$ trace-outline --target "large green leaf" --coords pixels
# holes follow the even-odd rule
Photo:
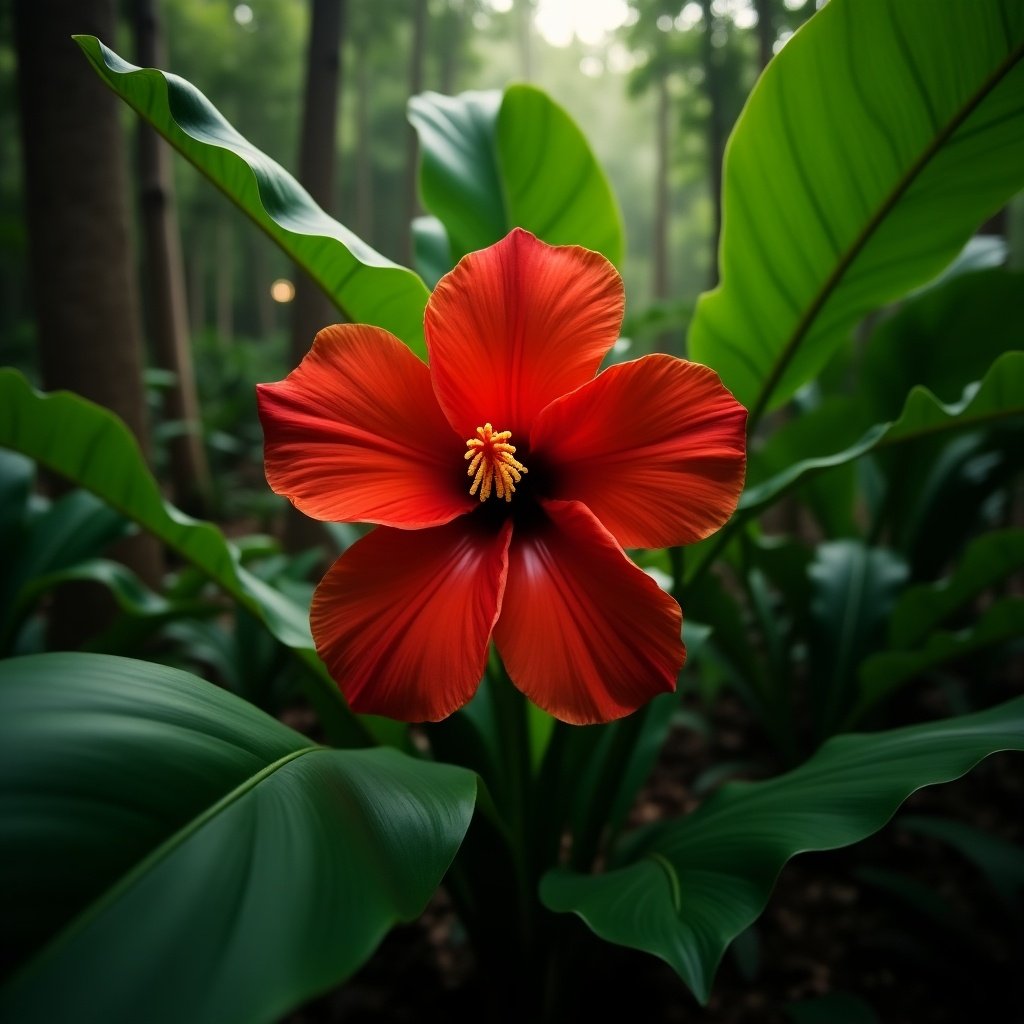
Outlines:
[[[815,684],[811,688],[812,704],[817,735],[822,738],[835,732],[842,716],[856,699],[854,683],[858,664],[884,641],[889,613],[908,575],[907,565],[893,552],[879,548],[870,548],[860,541],[841,540],[820,544],[807,572],[812,585],[810,606],[809,673]]]
[[[890,643],[892,647],[907,648],[921,642],[929,632],[986,590],[1024,568],[1024,529],[1012,528],[990,533],[977,538],[966,549],[951,575],[937,583],[914,587],[904,593],[893,612],[890,623]]]
[[[316,281],[350,321],[381,326],[399,337],[421,356],[426,354],[423,339],[423,314],[428,292],[417,274],[388,260],[319,208],[303,187],[284,169],[241,136],[200,91],[181,77],[155,69],[141,69],[127,62],[93,36],[74,37],[102,79],[222,191]]]
[[[853,396],[837,395],[824,398],[818,405],[781,423],[760,447],[749,450],[746,488],[750,491],[809,459],[831,459],[838,449],[855,445],[873,420],[866,418],[863,403]],[[852,460],[819,477],[811,475],[799,492],[799,499],[806,503],[819,521],[826,537],[855,536],[858,532],[854,514],[858,488],[857,465]]]
[[[877,424],[869,428],[857,442],[831,455],[809,458],[793,463],[780,472],[746,490],[740,500],[739,509],[749,515],[771,504],[787,491],[812,475],[843,465],[872,452],[910,444],[921,440],[1000,423],[1010,423],[1024,416],[1024,352],[1007,352],[998,358],[978,385],[969,387],[961,401],[948,404],[941,403],[924,387],[915,387],[909,394],[899,418],[895,422]],[[807,417],[815,417],[813,410]]]
[[[866,659],[860,667],[861,698],[856,712],[858,717],[909,681],[936,667],[992,647],[1021,639],[1024,635],[1024,598],[1008,598],[996,602],[986,609],[972,626],[956,632],[937,631],[931,634],[920,648],[912,650],[890,650],[879,652]]]
[[[943,401],[955,401],[968,383],[981,379],[992,362],[1005,351],[1024,348],[1024,336],[1019,319],[1020,298],[1024,291],[1024,273],[990,269],[961,275],[906,302],[898,312],[875,329],[864,349],[857,390],[858,398],[865,403],[874,422],[898,417],[906,396],[913,386],[922,385]]]
[[[0,446],[21,452],[93,493],[125,517],[139,524],[207,575],[264,624],[279,641],[297,652],[313,671],[303,674],[308,695],[334,739],[339,743],[360,745],[368,742],[367,724],[381,741],[396,736],[384,719],[355,718],[315,653],[305,610],[240,566],[238,552],[213,524],[195,521],[165,502],[131,432],[109,411],[67,391],[44,395],[34,391],[21,374],[11,369],[0,369]]]
[[[851,845],[882,827],[907,795],[922,787],[958,778],[984,757],[999,750],[1024,750],[1024,697],[998,707],[967,716],[879,733],[835,737],[799,768],[766,782],[727,784],[692,815],[638,833],[625,855],[601,875],[584,875],[558,869],[542,879],[541,898],[551,910],[577,913],[600,937],[655,954],[669,963],[703,1003],[707,1001],[715,970],[728,944],[761,914],[782,866],[797,853]]]
[[[494,244],[516,225],[525,228],[551,244],[578,244],[602,253],[619,266],[625,250],[621,216],[607,180],[585,138],[568,114],[542,91],[529,85],[512,85],[503,92],[468,92],[452,98],[428,92],[409,100],[409,118],[418,131],[423,155],[420,184],[424,205],[446,226],[452,264],[467,252]]]
[[[779,405],[819,371],[862,315],[930,278],[955,256],[975,227],[1024,185],[1024,6],[1017,0],[945,0],[941,4],[879,0],[831,0],[795,36],[766,70],[752,93],[729,142],[724,169],[724,216],[720,287],[700,300],[690,335],[690,355],[717,369],[756,422],[765,410]]]
[[[0,668],[0,843],[4,851],[5,939],[26,954],[48,939],[0,992],[0,1017],[13,1021],[270,1022],[307,997],[344,979],[367,958],[391,924],[419,914],[454,856],[469,824],[475,795],[475,776],[460,768],[421,762],[392,750],[341,751],[322,748],[225,691],[176,669],[102,655],[48,654],[4,662]]]
[[[465,253],[483,248],[502,238],[511,227],[507,221],[495,146],[495,128],[503,97],[501,91],[467,91],[455,97],[429,92],[410,98],[407,116],[417,132],[422,153],[419,184],[423,203],[443,224],[449,238],[450,254],[449,267]]]

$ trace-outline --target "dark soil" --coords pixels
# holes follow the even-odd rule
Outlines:
[[[701,1008],[669,967],[651,956],[598,942],[582,924],[563,919],[586,964],[585,981],[564,1020],[622,1020],[660,1024],[860,1024],[877,1020],[890,1024],[1019,1024],[1024,1021],[1024,903],[1005,905],[981,871],[951,846],[901,827],[900,819],[911,814],[952,818],[1024,847],[1024,766],[1017,754],[992,756],[961,780],[914,794],[886,829],[848,850],[799,856],[785,868],[764,916],[726,953],[708,1007]],[[489,993],[480,991],[461,929],[442,890],[418,923],[395,929],[357,976],[342,988],[312,1002],[288,1018],[286,1024],[406,1024],[486,1022],[499,1017]],[[709,767],[739,760],[769,763],[772,756],[742,704],[726,698],[715,707],[709,736],[682,727],[673,731],[652,777],[633,810],[637,822],[689,812],[704,796],[701,778]],[[895,710],[895,724],[951,714],[934,693]]]

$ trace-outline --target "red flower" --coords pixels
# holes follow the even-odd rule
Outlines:
[[[518,228],[496,245],[467,256],[438,284],[427,305],[425,323],[429,368],[387,331],[365,325],[339,325],[320,331],[308,356],[284,381],[258,388],[268,483],[312,518],[380,524],[339,558],[317,587],[310,624],[317,649],[354,710],[412,721],[442,719],[471,700],[481,678],[492,634],[511,679],[533,702],[564,721],[583,724],[617,719],[673,686],[684,659],[679,606],[625,556],[623,548],[691,544],[718,530],[735,509],[744,477],[746,412],[705,366],[665,355],[651,355],[594,373],[617,337],[623,311],[622,279],[601,255],[575,246],[551,247]]]

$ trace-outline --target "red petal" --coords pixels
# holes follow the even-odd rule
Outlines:
[[[564,721],[575,724],[606,722],[629,714],[661,692],[674,690],[676,677],[686,655],[681,640],[681,612],[675,601],[661,590],[648,575],[634,565],[586,507],[577,502],[543,502],[547,520],[514,531],[509,553],[508,580],[494,638],[511,679],[534,703]]]
[[[465,704],[474,695],[484,671],[488,642],[500,605],[506,575],[509,526],[487,533],[465,517],[443,526],[413,532],[380,526],[356,543],[332,566],[314,593],[310,619],[317,650],[354,710],[409,721],[438,721]]]
[[[464,440],[455,435],[439,409],[430,384],[429,371],[399,340],[382,329],[361,325],[338,325],[321,330],[304,361],[282,383],[258,385],[259,412],[265,435],[265,471],[272,490],[289,498],[304,514],[323,520],[372,522],[408,528],[440,525],[475,506],[465,484]]]
[[[735,510],[744,483],[746,410],[736,401],[713,371],[702,365],[665,355],[653,355],[612,367],[571,394],[555,401],[541,412],[531,435],[531,452],[548,466],[550,496],[583,501],[623,547],[656,547],[694,543],[719,529]]]
[[[511,430],[513,443],[525,441],[534,416],[550,401],[590,379],[618,335],[624,304],[622,281],[613,266],[600,254],[575,246],[550,247],[522,229],[514,229],[502,242],[468,255],[436,287],[426,307],[425,329],[435,393],[451,424],[463,438],[473,437],[476,428],[490,421],[496,430]]]

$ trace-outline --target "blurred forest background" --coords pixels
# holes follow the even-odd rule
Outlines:
[[[416,143],[405,113],[409,96],[428,89],[449,94],[527,81],[546,89],[582,126],[621,203],[629,245],[623,271],[630,303],[624,333],[634,337],[635,353],[657,346],[679,350],[695,296],[714,282],[721,161],[725,139],[763,65],[814,10],[815,0],[578,0],[249,0],[133,0],[118,5],[91,0],[77,4],[0,4],[0,306],[0,363],[18,365],[41,387],[67,386],[105,402],[86,382],[47,379],[33,302],[19,117],[18,42],[27,50],[21,82],[35,82],[46,63],[76,65],[83,80],[94,74],[67,35],[113,27],[105,41],[135,63],[166,68],[196,84],[249,140],[294,173],[325,207],[380,252],[407,266],[411,261],[410,216],[415,214]],[[257,472],[242,480],[224,473],[250,452],[260,464],[252,383],[282,377],[309,343],[316,327],[302,327],[288,356],[296,272],[273,244],[181,158],[166,152],[183,256],[183,335],[195,361],[203,440],[215,474],[201,501],[175,488],[178,504],[204,514],[269,513],[276,505]],[[141,299],[133,316],[142,326],[147,400],[154,414],[173,385],[155,337],[166,320],[145,257],[144,195],[154,192],[151,133],[127,107],[118,107],[133,253]],[[152,456],[159,469],[190,411],[165,405],[163,417],[151,416]],[[327,126],[306,99],[311,66],[336,67],[337,76],[325,86],[338,99]],[[320,118],[318,152],[301,157],[303,117]],[[41,102],[36,89],[22,86],[27,110]],[[56,32],[57,9],[66,11],[68,34]],[[310,322],[321,325],[335,318],[323,307]],[[330,170],[320,184],[310,179],[311,167]],[[313,18],[327,18],[310,48]],[[131,424],[133,415],[113,406]]]

